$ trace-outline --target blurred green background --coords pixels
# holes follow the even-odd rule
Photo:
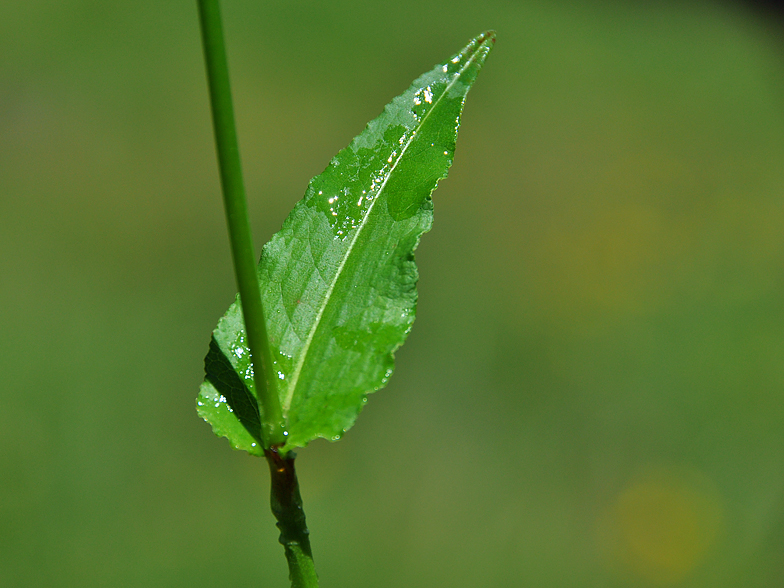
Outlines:
[[[314,174],[416,77],[487,28],[498,29],[498,42],[467,102],[454,167],[435,195],[436,227],[420,244],[420,315],[387,389],[372,397],[358,423],[339,443],[316,442],[299,454],[300,479],[323,587],[782,587],[784,582],[784,44],[782,25],[733,3],[510,1],[226,2],[224,8],[240,138],[258,248],[275,232]],[[287,586],[287,572],[268,505],[268,473],[264,461],[230,450],[194,412],[210,332],[235,292],[219,189],[194,1],[124,3],[34,0],[0,5],[0,443],[0,587],[140,587]]]

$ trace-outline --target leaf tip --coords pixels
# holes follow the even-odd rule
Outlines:
[[[489,40],[495,45],[497,35],[496,31],[491,29],[481,34],[479,38],[479,42],[482,43]]]

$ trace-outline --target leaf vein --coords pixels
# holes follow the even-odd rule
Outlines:
[[[423,117],[420,123],[411,133],[402,150],[387,174],[375,197],[368,208],[354,234],[328,287],[311,328],[307,336],[294,369],[286,395],[282,403],[284,418],[288,416],[293,398],[299,383],[299,379],[312,342],[319,327],[325,310],[329,304],[334,289],[345,267],[347,261],[375,206],[376,202],[380,199],[389,179],[393,174],[398,164],[403,158],[406,152],[417,136],[417,131],[422,128],[443,98],[460,78],[481,52],[476,50],[466,61],[464,65],[457,71],[441,93],[436,101]],[[319,270],[319,275],[323,278]]]

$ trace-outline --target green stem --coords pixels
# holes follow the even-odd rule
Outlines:
[[[248,345],[254,367],[254,380],[261,407],[265,451],[271,474],[271,506],[281,533],[280,538],[289,566],[292,588],[318,588],[318,580],[315,572],[296,473],[294,469],[294,452],[280,455],[278,448],[285,443],[285,428],[277,388],[277,379],[271,376],[273,364],[261,301],[234,120],[226,56],[218,0],[198,0],[201,26],[222,187],[236,277],[239,288]]]
[[[227,60],[218,0],[198,0],[202,35],[222,188],[236,278],[239,290],[248,345],[254,370],[254,383],[261,407],[263,441],[266,448],[283,445],[285,441],[285,427],[277,387],[277,379],[272,377],[274,364],[267,334],[256,269],[256,259],[254,253],[237,141],[229,80]]]
[[[318,588],[318,578],[316,574],[309,539],[307,525],[294,464],[295,454],[291,452],[281,456],[275,447],[265,452],[271,473],[271,509],[278,522],[277,526],[281,532],[279,539],[284,548],[288,563],[292,588]]]

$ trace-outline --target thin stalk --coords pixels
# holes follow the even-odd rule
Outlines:
[[[292,588],[318,588],[318,579],[315,570],[303,506],[294,464],[295,454],[291,452],[281,456],[275,447],[265,452],[270,469],[271,477],[271,508],[280,531],[279,542],[283,545],[289,569]]]
[[[254,382],[261,410],[263,442],[266,448],[283,445],[285,441],[285,427],[277,387],[277,379],[272,376],[274,363],[269,345],[256,270],[256,258],[254,254],[233,111],[225,46],[218,0],[198,0],[201,27],[219,167],[233,260],[254,373]]]
[[[254,379],[257,395],[260,400],[265,451],[271,474],[271,507],[281,533],[280,538],[289,566],[292,588],[318,588],[299,487],[294,467],[294,452],[280,454],[278,450],[285,442],[285,428],[277,388],[277,379],[271,376],[273,364],[261,301],[239,154],[230,89],[227,61],[218,0],[198,0],[201,26],[222,188],[236,277],[240,294],[248,345],[254,367]]]

